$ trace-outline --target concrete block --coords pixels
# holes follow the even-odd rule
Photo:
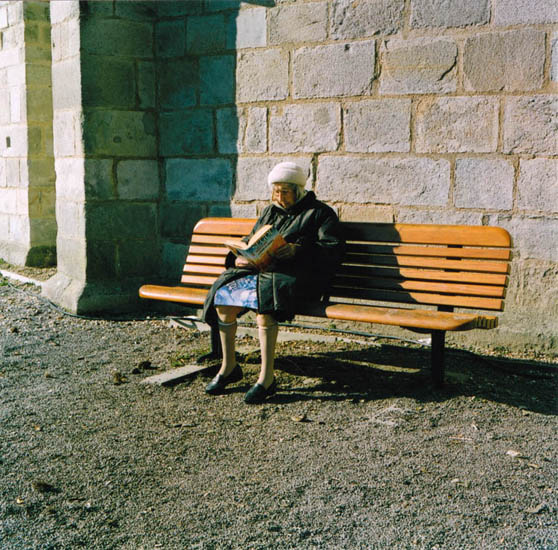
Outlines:
[[[310,152],[314,153],[337,150],[340,141],[341,121],[340,105],[336,103],[318,103],[312,104],[278,106],[271,109],[269,138],[270,142],[270,151],[276,153]]]
[[[548,154],[553,155],[558,154],[558,95],[537,95],[535,96],[511,97],[506,98],[504,117],[504,152],[513,153]]]
[[[455,91],[457,87],[456,79],[457,71],[457,44],[451,38],[421,38],[413,40],[393,39],[383,42],[380,51],[382,70],[380,81],[380,94],[415,94],[438,93],[450,93]]]
[[[320,157],[318,168],[317,193],[321,200],[347,202],[348,198],[353,203],[397,204],[411,206],[446,206],[448,202],[450,181],[450,166],[448,161],[425,158],[380,159],[331,156]]]
[[[26,65],[24,63],[11,65],[6,68],[6,85],[10,87],[15,86],[25,85],[27,83],[26,72]]]
[[[416,111],[416,150],[421,153],[430,152],[496,152],[498,139],[498,119],[499,103],[496,97],[450,97],[448,98],[425,98],[418,103]]]
[[[57,241],[58,272],[79,280],[84,280],[87,265],[86,244],[84,238],[66,238],[58,236]],[[42,291],[46,291],[45,286]]]
[[[39,218],[55,220],[55,204],[56,192],[54,188],[50,189],[30,187],[27,191],[28,193],[28,202],[26,206],[28,206],[28,214],[30,219],[35,219]],[[46,238],[38,236],[35,242],[38,243],[40,240]]]
[[[135,68],[133,60],[122,58],[81,55],[82,100],[84,107],[101,107],[134,108],[136,101]]]
[[[489,0],[470,0],[466,3],[461,0],[412,0],[411,7],[411,27],[416,28],[449,27],[462,27],[474,25],[481,25],[489,23],[490,17],[490,4]]]
[[[171,280],[178,281],[180,278],[188,248],[185,244],[179,244],[172,242],[164,242],[163,246],[162,255],[161,275]]]
[[[63,201],[58,200],[56,203],[56,216],[58,224],[58,234],[59,238],[69,239],[70,238],[83,238],[85,234],[85,205],[83,202]]]
[[[76,56],[80,54],[81,32],[79,19],[71,19],[61,24],[52,26],[52,60],[56,62],[65,59]]]
[[[53,107],[55,111],[67,109],[80,109],[82,106],[81,73],[81,67],[79,57],[75,57],[53,64],[52,69],[53,103]]]
[[[346,104],[344,115],[345,149],[350,152],[410,152],[410,133],[411,99],[383,99],[381,100],[366,100]]]
[[[7,170],[6,165],[7,159],[1,158],[0,158],[0,188],[3,188],[7,186]]]
[[[50,15],[50,10],[48,2],[43,2],[37,1],[33,2],[27,1],[28,2],[23,2],[24,18],[27,21],[49,21]]]
[[[236,101],[241,102],[276,100],[286,99],[288,93],[288,54],[278,49],[269,49],[255,52],[244,52],[237,55],[236,81]]]
[[[2,193],[2,202],[0,208],[0,212],[3,214],[15,215],[18,214],[17,201],[17,196],[18,192],[17,188],[5,188]]]
[[[94,17],[99,18],[108,18],[114,16],[114,5],[108,0],[100,1],[86,2],[81,4],[81,18]]]
[[[206,216],[206,206],[194,203],[193,202],[161,202],[160,215],[162,227],[162,236],[181,240],[185,242],[189,239],[195,225],[200,219]],[[184,256],[181,261],[184,263]]]
[[[234,198],[235,201],[263,200],[268,201],[271,199],[271,190],[267,183],[267,177],[272,168],[278,163],[289,160],[295,162],[309,174],[311,173],[311,161],[310,157],[283,158],[277,157],[239,157],[237,163],[237,167],[236,188]],[[307,186],[308,189],[311,180],[309,175]]]
[[[40,88],[49,95],[53,95],[52,94],[50,89],[52,85],[52,75],[51,66],[40,65],[35,63],[29,63],[25,65],[27,70],[26,79],[26,84],[31,88]]]
[[[53,123],[54,149],[56,157],[70,157],[76,155],[81,148],[78,144],[82,139],[81,132],[78,132],[79,128],[79,114],[73,111],[56,110],[54,113]]]
[[[186,41],[186,25],[183,19],[178,20],[162,21],[156,24],[155,31],[155,46],[157,57],[179,57],[185,55]]]
[[[226,48],[230,49],[235,49],[250,48],[266,46],[267,40],[266,8],[260,8],[248,9],[239,11],[236,17],[230,17],[227,32]]]
[[[9,121],[14,124],[26,122],[26,102],[27,96],[25,93],[25,87],[20,86],[10,88],[9,93]]]
[[[211,110],[200,109],[187,111],[167,113],[162,113],[159,118],[160,148],[160,154],[165,157],[172,156],[203,154],[213,152],[214,144],[213,115]]]
[[[24,47],[25,41],[25,27],[22,21],[21,23],[15,24],[11,26],[6,30],[2,34],[2,48],[6,50],[9,49],[20,48]]]
[[[80,14],[79,5],[79,0],[52,0],[49,2],[50,12],[50,22],[54,25],[70,19],[78,19]]]
[[[119,264],[118,246],[115,241],[102,239],[100,236],[96,238],[92,238],[92,236],[88,235],[87,242],[87,254],[86,275],[87,281],[97,281],[101,280],[114,279],[121,276],[118,268]],[[91,225],[90,220],[93,216],[88,213],[88,226]]]
[[[6,28],[8,25],[8,9],[7,5],[3,5],[5,6],[0,6],[0,29]]]
[[[494,25],[500,25],[537,24],[547,24],[558,23],[558,5],[555,0],[497,0],[494,4],[493,13]]]
[[[238,108],[234,107],[232,108],[219,109],[217,112],[217,133],[218,151],[223,154],[248,153],[262,153],[267,151],[267,108],[263,107],[254,107]]]
[[[157,160],[126,160],[120,161],[117,165],[117,191],[119,199],[134,200],[154,200],[158,198],[159,194],[159,172]]]
[[[25,168],[27,167],[27,172],[26,179],[31,180],[33,187],[38,188],[42,187],[54,189],[55,182],[54,159],[52,158],[47,158],[45,159],[22,159],[20,162],[21,172],[26,172]],[[29,173],[31,176],[29,179]]]
[[[318,2],[309,4],[287,4],[276,7],[269,10],[269,26],[270,44],[275,45],[287,43],[313,42],[322,41],[327,38],[328,7],[326,2]]]
[[[217,205],[211,205],[208,212],[208,216],[223,217],[258,218],[257,204],[227,203],[229,204]]]
[[[8,22],[9,26],[12,26],[23,21],[24,19],[23,11],[23,7],[24,1],[17,1],[13,2],[8,2]]]
[[[165,162],[166,188],[168,200],[184,200],[192,202],[206,201],[211,202],[229,200],[231,196],[232,172],[230,161],[223,159],[202,159],[198,160],[182,159],[170,159]]]
[[[336,0],[332,5],[332,13],[330,31],[331,36],[336,39],[349,39],[369,37],[379,34],[387,35],[396,33],[403,29],[405,0],[366,0],[358,2],[351,0]]]
[[[233,103],[235,95],[235,57],[231,55],[221,56],[202,57],[200,60],[200,104],[205,105],[228,104]]]
[[[514,261],[529,259],[545,260],[553,262],[558,262],[558,248],[556,244],[558,241],[558,219],[554,219],[540,216],[516,216],[501,214],[488,215],[488,225],[495,225],[503,227],[509,231],[512,236],[514,247]]]
[[[342,96],[367,95],[371,93],[373,81],[375,77],[375,41],[363,41],[351,43],[301,48],[294,52],[293,65],[293,93],[295,98],[312,98]]]
[[[544,79],[545,49],[545,32],[529,29],[525,29],[498,33],[485,33],[466,39],[463,60],[463,69],[465,89],[471,91],[521,91],[536,90],[542,87]]]
[[[159,17],[177,17],[187,15],[192,15],[201,13],[203,6],[203,0],[164,0],[155,2]]]
[[[157,211],[157,205],[150,203],[136,203],[119,201],[86,205],[86,226],[88,240],[113,240],[117,239],[126,240],[149,240],[158,234]]]
[[[10,104],[10,91],[6,89],[0,89],[0,105],[4,106],[4,108],[0,110],[0,125],[6,125],[10,123],[11,115],[11,109],[9,108]]]
[[[558,83],[558,32],[552,33],[551,46],[551,62],[550,77],[552,82]]]
[[[155,157],[157,153],[155,116],[151,113],[135,111],[99,111],[87,113],[84,119],[84,143],[87,154],[102,155],[113,157],[123,156],[146,157]]]
[[[435,209],[423,208],[420,209],[404,207],[398,209],[395,222],[402,223],[433,224],[466,225],[482,225],[483,213],[470,211],[460,210]]]
[[[192,16],[187,19],[186,38],[186,50],[188,54],[201,54],[218,53],[224,51],[226,46],[226,34],[225,19],[223,15],[218,14],[203,16]]]
[[[24,63],[25,59],[24,53],[24,49],[20,47],[15,48],[0,50],[0,67],[7,67]]]
[[[544,159],[540,158],[531,160],[523,159],[520,160],[520,168],[518,182],[518,193],[517,204],[520,209],[525,210],[536,210],[553,213],[558,213],[558,160],[554,159]]]
[[[156,90],[155,65],[151,62],[137,62],[137,83],[139,102],[139,107],[144,109],[155,108],[156,104]]]
[[[111,55],[149,58],[153,58],[153,27],[150,23],[117,19],[103,19],[101,23],[98,17],[89,17],[81,20],[81,47],[83,52],[98,55],[113,56]]]
[[[87,158],[84,162],[85,172],[84,183],[85,195],[86,201],[105,200],[110,200],[115,198],[113,178],[113,161],[110,159],[91,159]]]
[[[85,192],[85,162],[83,158],[55,158],[55,164],[56,180],[59,197],[65,201],[84,202],[86,197]]]
[[[145,280],[145,278],[151,275],[158,275],[160,271],[160,247],[158,239],[152,238],[139,241],[135,240],[125,241],[118,246],[118,255],[117,272],[120,277],[140,277]]]
[[[473,208],[507,210],[512,210],[513,204],[514,166],[506,160],[490,159],[469,159],[457,159],[455,173],[455,183],[454,198],[455,206],[461,208]]]
[[[16,158],[4,158],[6,173],[6,187],[16,187],[20,186],[20,183],[23,178],[20,177],[20,170],[21,164],[20,159]]]
[[[159,63],[158,86],[161,107],[165,109],[182,109],[196,104],[196,96],[199,85],[199,77],[198,66],[193,60],[180,60]]]
[[[341,221],[367,222],[386,223],[392,223],[394,220],[394,212],[392,207],[385,206],[365,205],[357,205],[352,204],[341,206],[339,217]]]
[[[27,157],[29,144],[28,137],[27,127],[22,125],[0,126],[0,156],[7,157]]]
[[[126,19],[142,21],[155,21],[158,15],[157,11],[157,7],[160,2],[155,2],[151,0],[147,1],[118,1],[114,2],[115,6],[115,15],[122,18]]]

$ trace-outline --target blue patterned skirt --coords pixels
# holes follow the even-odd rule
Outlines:
[[[257,285],[257,274],[250,275],[234,280],[218,289],[215,295],[214,301],[214,305],[237,306],[257,311],[258,310]]]

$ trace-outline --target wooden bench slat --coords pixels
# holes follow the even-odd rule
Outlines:
[[[473,283],[504,286],[507,285],[507,274],[499,274],[475,272],[467,272],[445,271],[434,269],[417,269],[413,268],[385,267],[350,265],[345,264],[339,267],[337,273],[342,275],[372,277],[380,277],[398,279],[439,280],[438,281]]]
[[[501,227],[426,224],[404,224],[353,222],[342,222],[344,237],[349,241],[371,241],[414,244],[436,244],[470,246],[511,247],[511,240],[508,232]]]
[[[181,278],[181,283],[186,284],[193,284],[198,285],[211,286],[217,277],[198,276],[190,275],[183,275]]]
[[[189,254],[200,255],[222,255],[226,256],[230,250],[225,247],[212,246],[208,246],[190,245],[189,250]]]
[[[421,292],[402,292],[343,287],[332,286],[328,294],[333,297],[362,299],[374,301],[414,304],[437,305],[444,305],[456,307],[462,307],[474,309],[496,310],[501,311],[503,303],[502,299],[438,294],[432,294]]]
[[[509,268],[507,262],[473,260],[451,260],[439,258],[430,258],[410,256],[383,256],[363,254],[355,254],[347,253],[342,263],[350,263],[360,265],[381,265],[446,269],[450,270],[469,271],[500,273],[507,273]]]
[[[352,321],[384,324],[412,328],[419,328],[427,330],[457,331],[469,330],[477,328],[493,328],[497,326],[498,318],[494,316],[482,316],[475,314],[459,314],[416,309],[391,308],[326,302],[310,305],[298,314]]]
[[[222,245],[226,241],[231,239],[231,236],[227,235],[215,235],[197,234],[193,234],[191,238],[191,243],[204,244],[209,244]],[[239,236],[235,236],[236,239]]]
[[[194,228],[194,233],[216,235],[245,236],[250,232],[255,223],[256,219],[240,218],[204,218],[199,221]]]
[[[434,293],[467,295],[474,296],[501,297],[505,297],[505,289],[500,286],[438,282],[433,281],[401,280],[381,278],[350,277],[337,275],[332,282],[335,287],[343,286],[372,289],[409,290],[422,291]]]
[[[461,258],[499,260],[509,260],[511,254],[510,249],[494,248],[453,247],[406,245],[388,245],[357,243],[348,243],[346,248],[348,253],[364,253],[378,255],[403,255],[432,257]]]
[[[225,266],[225,260],[226,256],[208,256],[188,255],[186,262],[186,264],[201,264],[216,265]]]
[[[143,285],[139,290],[140,297],[158,300],[169,301],[197,305],[203,305],[207,293],[207,289],[202,289],[187,287],[183,287],[179,286],[171,287],[156,285]]]
[[[223,272],[223,267],[210,265],[196,264],[186,263],[183,268],[183,274],[188,274],[192,273],[208,275],[218,275]]]

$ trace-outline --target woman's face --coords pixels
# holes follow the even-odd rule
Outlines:
[[[281,206],[282,208],[287,209],[294,205],[296,201],[296,195],[293,184],[287,183],[277,183],[273,185],[272,196],[272,200]]]

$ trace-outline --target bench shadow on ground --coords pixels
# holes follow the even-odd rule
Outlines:
[[[394,397],[409,397],[421,402],[442,402],[458,396],[469,396],[507,404],[514,407],[548,415],[556,415],[558,411],[556,392],[558,385],[558,365],[540,361],[521,360],[481,355],[466,351],[447,349],[446,354],[446,382],[442,388],[435,387],[430,378],[430,350],[409,348],[395,345],[377,345],[357,350],[313,352],[309,355],[279,354],[276,360],[276,367],[280,375],[282,391],[273,398],[273,402],[280,403],[315,400],[326,401],[366,401]],[[255,362],[251,357],[244,357],[248,363]]]

